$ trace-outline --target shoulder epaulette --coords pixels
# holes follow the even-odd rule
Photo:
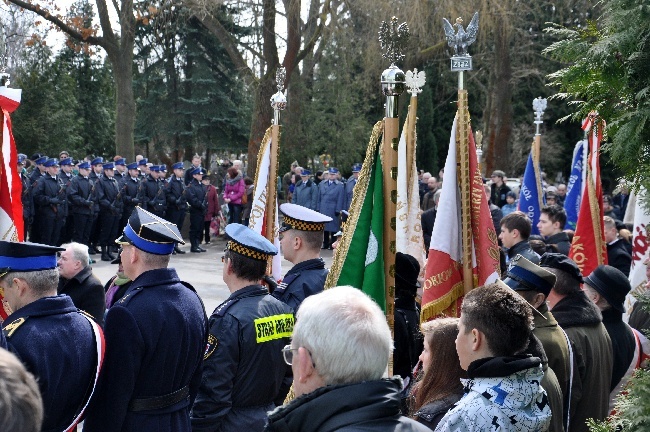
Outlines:
[[[95,320],[95,316],[94,318],[92,315],[85,311],[80,309],[77,309],[78,312],[86,316],[87,317],[92,319]]]
[[[116,303],[124,306],[136,295],[140,292],[142,291],[142,287],[138,287],[131,291],[130,291],[123,297]]]
[[[3,326],[3,330],[7,338],[10,338],[19,327],[26,322],[26,321],[28,317],[22,317],[17,319],[10,323]]]

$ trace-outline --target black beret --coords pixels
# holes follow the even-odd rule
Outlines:
[[[565,255],[563,254],[546,252],[548,253],[543,254],[540,261],[540,267],[545,267],[558,269],[565,272],[581,283],[583,279],[582,273],[576,263]]]

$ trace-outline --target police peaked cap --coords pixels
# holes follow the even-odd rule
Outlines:
[[[515,291],[522,291],[531,290],[540,292],[548,296],[556,281],[556,275],[536,265],[521,255],[517,254],[511,261],[512,264],[507,272],[506,277],[503,282]]]
[[[183,169],[184,167],[183,162],[178,162],[172,165],[172,169]]]
[[[126,159],[124,158],[118,158],[118,159],[114,161],[115,166],[116,165],[119,165],[126,166]]]
[[[115,164],[112,162],[107,163],[103,164],[103,169],[106,170],[113,170]]]
[[[137,170],[138,168],[138,163],[134,162],[135,163],[128,164],[127,167],[128,170]]]
[[[138,165],[142,166],[147,165],[148,161],[148,159],[146,158],[141,159],[138,163]]]
[[[292,229],[304,231],[324,231],[325,223],[332,221],[332,218],[310,209],[303,206],[291,203],[284,203],[280,205],[280,210],[284,215],[282,226],[279,231],[282,232]]]
[[[191,169],[190,174],[193,175],[203,174],[203,170],[201,166]]]
[[[92,159],[91,165],[95,166],[96,165],[103,165],[104,163],[103,157],[98,157],[93,160]]]
[[[42,156],[34,160],[34,163],[37,165],[41,165],[48,161],[50,159],[46,156]]]
[[[277,255],[278,251],[276,247],[266,238],[249,228],[243,225],[235,223],[226,225],[225,232],[229,240],[227,244],[227,249],[238,254],[261,261],[265,261],[272,256]]]
[[[51,158],[42,164],[46,167],[59,166],[58,160]]]
[[[176,243],[185,244],[179,231],[176,225],[145,210],[140,207],[136,207],[130,217],[121,237],[116,240],[116,243],[128,243],[145,252],[158,255],[167,255],[171,254],[175,247]]]
[[[86,161],[84,161],[77,165],[78,169],[90,169],[91,167],[90,163]]]
[[[72,165],[73,163],[73,162],[72,158],[68,157],[68,158],[61,159],[59,162],[59,165],[63,166],[64,165]]]
[[[63,248],[50,246],[41,244],[26,242],[18,242],[0,241],[0,277],[10,272],[29,272],[53,269],[57,267],[57,253],[66,250]]]

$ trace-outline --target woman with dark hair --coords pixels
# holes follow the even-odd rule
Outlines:
[[[245,186],[243,178],[236,167],[230,167],[227,171],[227,175],[223,194],[224,202],[227,203],[229,211],[229,218],[228,223],[241,223],[242,201],[242,197],[245,192]]]
[[[422,378],[415,384],[411,393],[411,417],[421,423],[434,430],[444,416],[463,395],[463,387],[460,379],[467,377],[466,373],[461,367],[456,350],[455,341],[458,331],[459,318],[441,318],[422,324],[421,329],[424,336],[424,349],[419,358],[422,366]]]
[[[252,208],[254,188],[254,181],[249,177],[244,177],[245,188],[245,192],[247,197],[247,202],[243,206],[242,216],[243,225],[248,226],[249,224],[250,216]]]

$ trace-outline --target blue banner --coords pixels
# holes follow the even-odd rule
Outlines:
[[[532,221],[532,229],[531,234],[540,234],[537,226],[541,211],[541,207],[540,203],[545,203],[545,198],[542,191],[541,180],[539,173],[539,168],[535,169],[531,152],[529,156],[523,178],[522,186],[521,186],[518,206],[520,211],[526,214]]]
[[[567,222],[565,228],[568,229],[575,230],[576,228],[580,206],[583,187],[584,153],[586,141],[583,140],[577,143],[574,152],[571,174],[567,183],[567,192],[564,204],[564,206],[567,216]]]

